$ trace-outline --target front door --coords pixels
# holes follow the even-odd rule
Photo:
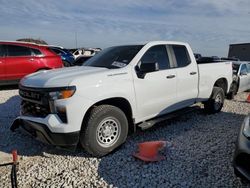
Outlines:
[[[0,45],[0,82],[5,79],[5,56],[4,49],[2,45]]]
[[[140,67],[141,64],[148,63],[157,62],[159,66],[159,71],[148,73],[141,79],[138,75],[134,79],[134,84],[136,96],[138,120],[141,121],[155,117],[159,115],[162,115],[166,113],[174,110],[173,106],[176,102],[176,73],[175,69],[171,69],[170,59],[168,55],[167,48],[165,45],[158,45],[150,48],[145,52],[137,66]]]

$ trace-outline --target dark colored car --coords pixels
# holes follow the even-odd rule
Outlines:
[[[86,61],[92,57],[94,56],[81,56],[79,57],[75,60],[74,66],[75,65],[80,66],[84,64]]]
[[[236,147],[233,164],[234,164],[235,174],[238,176],[248,180],[249,182],[250,180],[250,113],[244,120],[239,133],[236,145]]]
[[[73,66],[75,61],[74,57],[70,51],[66,49],[61,47],[52,46],[48,47],[53,51],[60,56],[61,56],[61,58],[65,67]]]
[[[21,78],[28,74],[41,70],[45,70],[63,67],[62,61],[60,57],[52,51],[47,46],[24,42],[12,42],[0,41],[0,85],[4,85],[17,84]]]
[[[240,59],[232,57],[231,58],[223,57],[222,56],[221,60],[228,61],[240,61]]]
[[[202,56],[202,55],[198,53],[194,53],[194,55],[196,59],[197,60],[201,58]]]

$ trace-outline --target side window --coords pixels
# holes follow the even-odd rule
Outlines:
[[[31,51],[32,49],[32,55],[37,56],[42,56],[43,55],[41,51],[37,49],[32,48]]]
[[[159,70],[169,69],[170,67],[169,58],[167,52],[166,46],[164,45],[157,45],[159,46],[154,46],[149,49],[143,56],[141,59],[141,64],[148,63],[150,63],[157,62],[159,66]]]
[[[240,72],[240,74],[247,74],[248,71],[247,70],[246,64],[242,64]]]
[[[4,56],[4,52],[3,47],[4,46],[0,45],[0,57],[3,57]]]
[[[27,47],[14,45],[8,45],[8,56],[29,56],[33,55],[31,53],[31,49]]]
[[[174,52],[177,65],[177,67],[184,67],[190,64],[191,63],[190,58],[190,57],[187,50],[185,46],[179,45],[172,45],[173,50]]]

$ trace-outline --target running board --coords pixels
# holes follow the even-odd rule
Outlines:
[[[157,118],[146,121],[143,122],[138,124],[139,127],[143,130],[150,128],[156,124],[163,121],[176,117],[180,116],[182,115],[196,110],[200,108],[197,106],[193,106],[191,107],[187,107],[183,109],[175,111],[165,115],[161,116]]]

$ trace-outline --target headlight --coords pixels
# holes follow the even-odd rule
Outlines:
[[[244,121],[243,123],[244,125],[243,124],[244,128],[243,126],[243,132],[244,136],[247,136],[245,137],[250,138],[250,116],[247,116]]]
[[[71,87],[60,88],[53,90],[55,91],[50,91],[49,94],[50,101],[51,100],[66,99],[72,97],[74,94],[76,90],[76,87],[74,86],[69,86]]]

